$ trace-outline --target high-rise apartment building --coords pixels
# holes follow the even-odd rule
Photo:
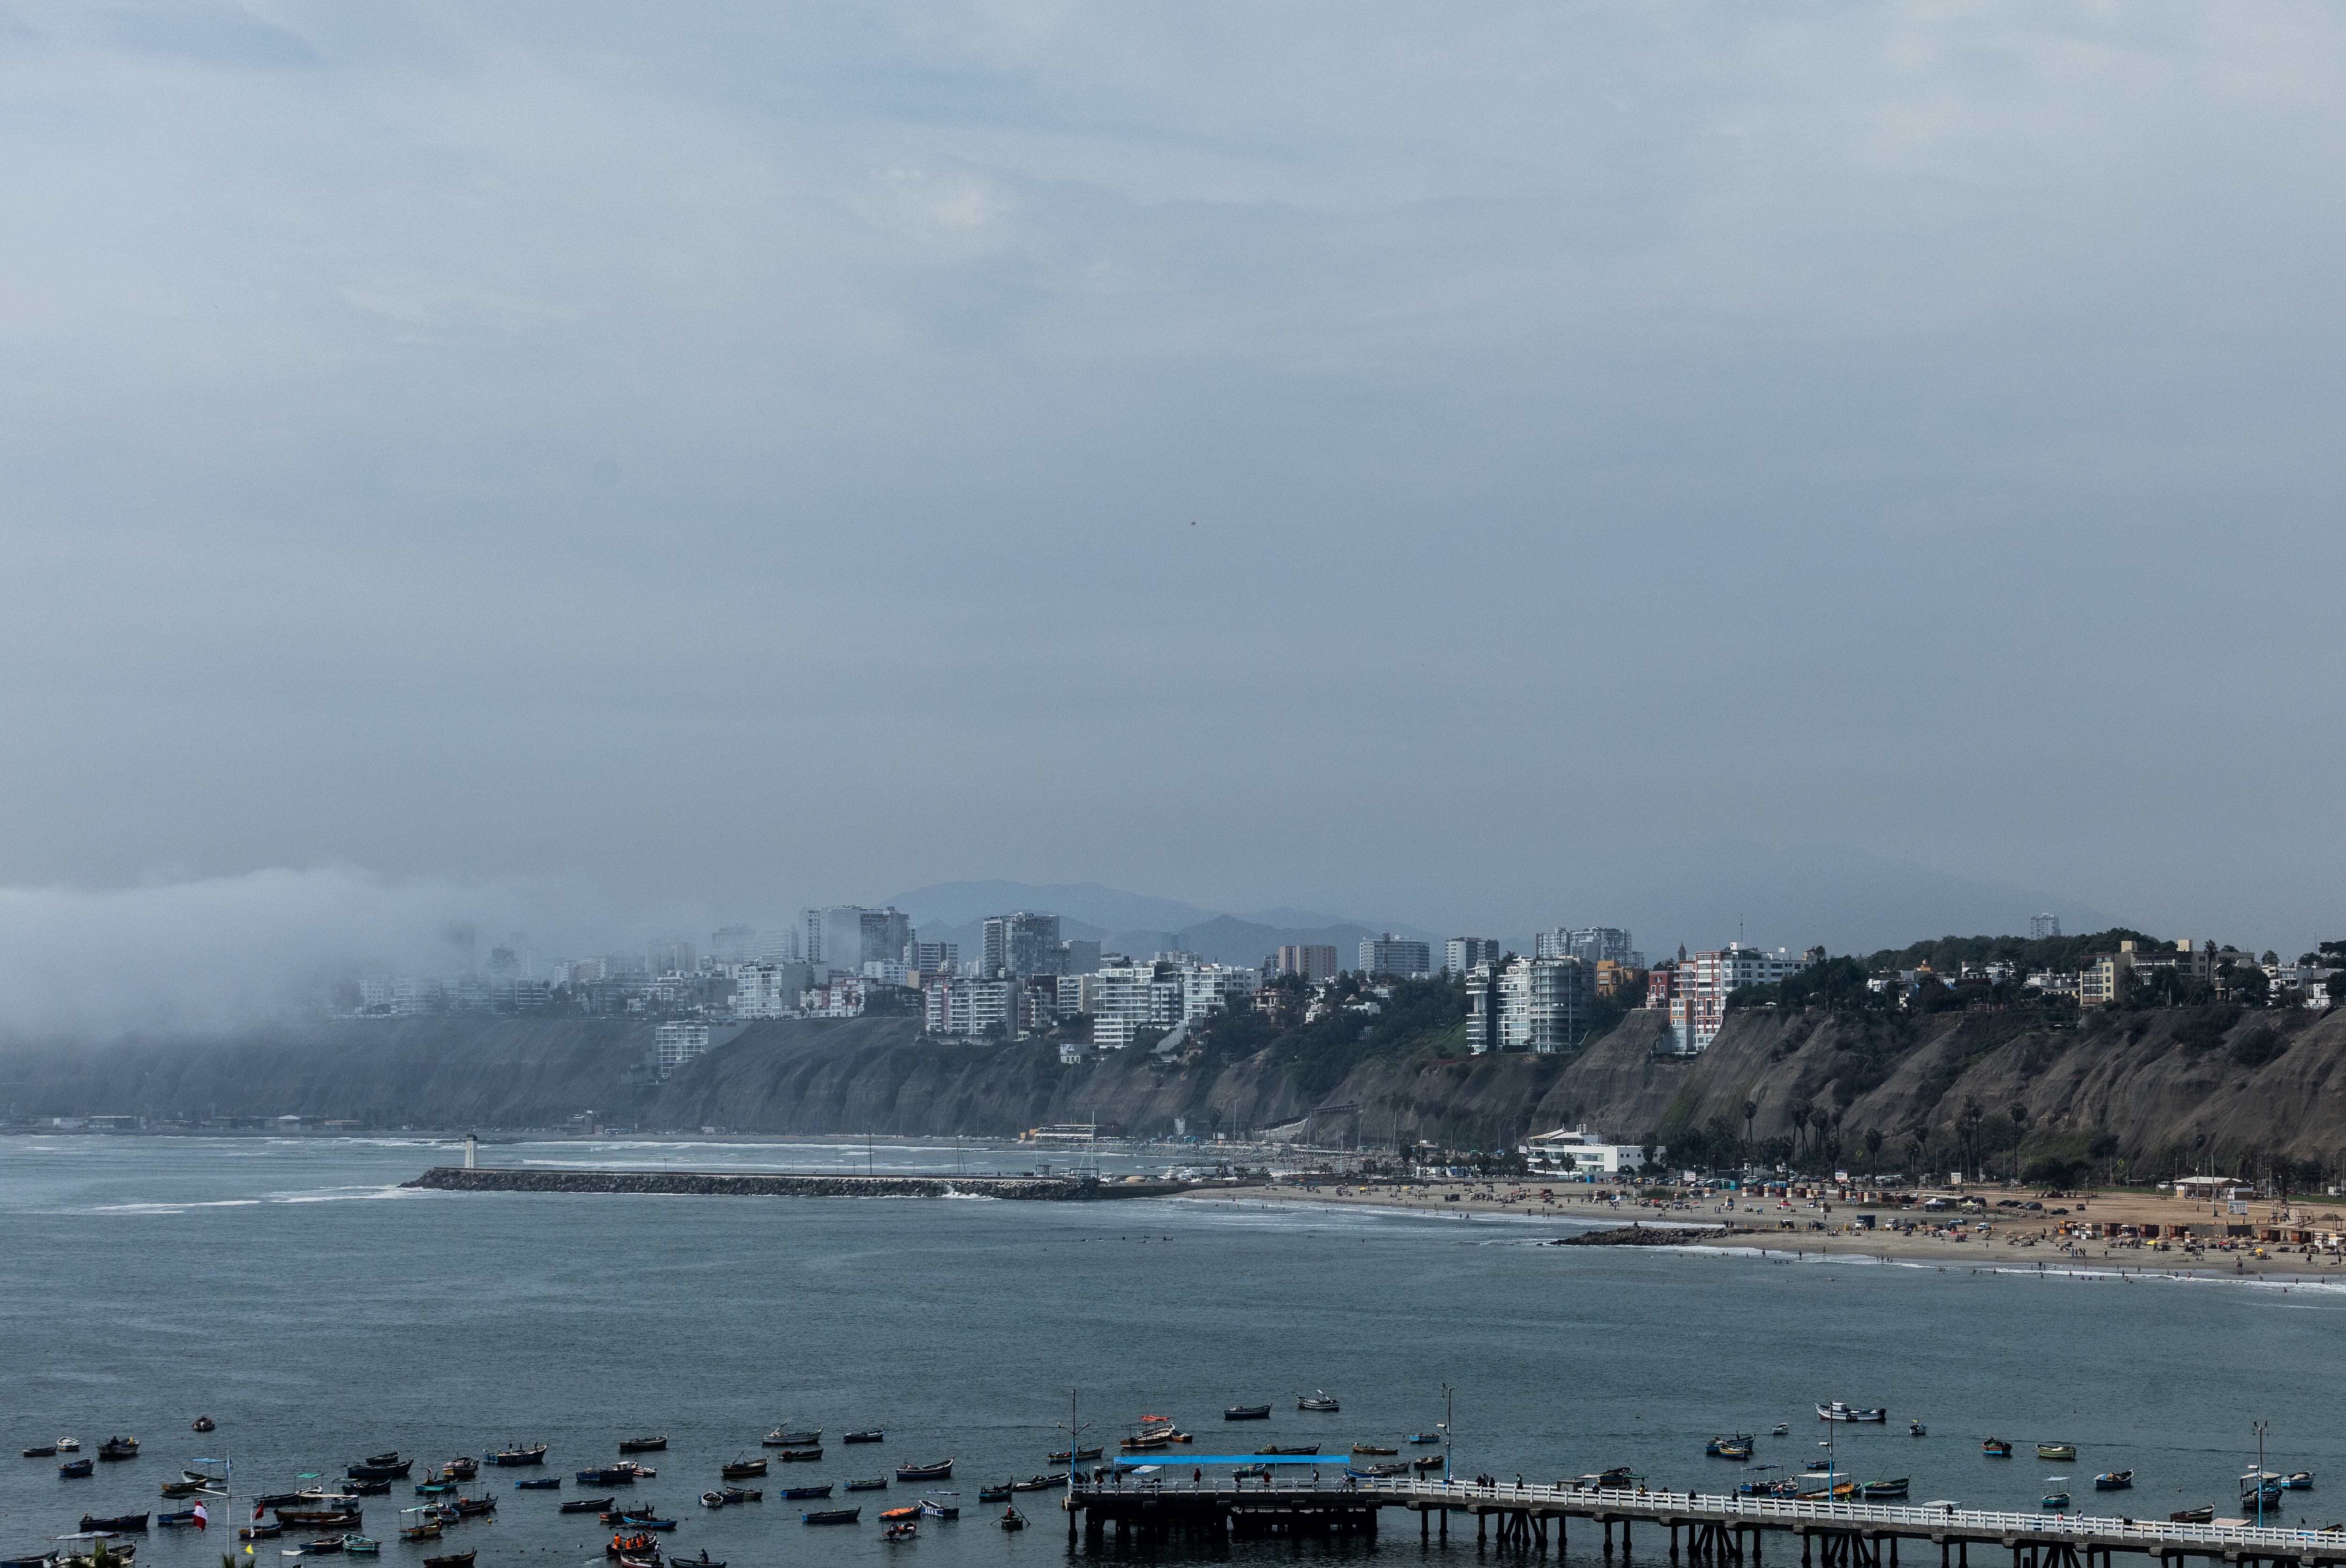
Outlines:
[[[1453,937],[1445,942],[1444,971],[1450,974],[1461,976],[1468,974],[1479,964],[1497,962],[1501,957],[1501,944],[1496,939],[1472,937]]]
[[[658,1078],[664,1082],[683,1066],[705,1054],[709,1048],[709,1030],[705,1022],[672,1021],[660,1023],[656,1030],[656,1049]]]
[[[801,958],[817,970],[860,976],[863,963],[872,961],[903,962],[903,950],[913,940],[909,917],[892,907],[871,909],[859,906],[831,906],[802,911],[801,924],[803,940]]]
[[[907,957],[907,966],[927,975],[958,968],[958,944],[952,942],[915,942],[909,948]]]
[[[1603,960],[1631,968],[1645,968],[1643,954],[1634,950],[1632,933],[1626,929],[1599,927],[1583,928],[1559,928],[1535,934],[1533,957],[1575,957],[1592,967]]]
[[[1680,956],[1670,965],[1657,968],[1649,974],[1646,1005],[1668,1009],[1670,1029],[1678,1054],[1696,1054],[1708,1048],[1725,1023],[1727,997],[1741,986],[1779,983],[1824,957],[1822,949],[1811,949],[1797,957],[1780,949],[1772,953],[1738,942],[1719,950]]]
[[[697,970],[697,952],[692,942],[673,938],[657,940],[648,945],[646,965],[648,973],[654,975],[676,973],[689,974]]]
[[[1017,982],[1005,978],[944,975],[930,982],[923,989],[924,1028],[930,1034],[968,1038],[982,1037],[991,1033],[1015,1038],[1021,1031],[1021,1002],[1025,990]]]
[[[1120,1049],[1130,1045],[1138,1031],[1145,1028],[1169,1029],[1182,1022],[1186,988],[1178,972],[1168,965],[1123,959],[1104,962],[1095,977],[1097,983],[1094,1010],[1093,1039],[1096,1048]]]
[[[724,967],[752,961],[761,956],[759,945],[760,934],[756,928],[742,923],[723,927],[712,933],[709,951],[713,962]]]
[[[1470,1009],[1467,1028],[1469,1051],[1476,1055],[1498,1051],[1551,1054],[1576,1048],[1592,1024],[1595,998],[1594,966],[1575,958],[1517,958],[1503,965],[1486,962],[1469,971],[1466,981]]]
[[[1275,963],[1276,973],[1300,975],[1311,983],[1316,984],[1332,978],[1337,971],[1337,950],[1332,944],[1296,944],[1280,946],[1277,951]]]
[[[2062,936],[2060,918],[2046,911],[2032,916],[2030,921],[2030,935],[2032,940],[2042,940]]]
[[[1005,973],[1019,978],[1062,972],[1066,956],[1060,939],[1060,917],[1055,914],[1021,911],[988,919],[984,923],[981,972],[988,977]]]
[[[1397,938],[1387,932],[1377,937],[1363,940],[1359,945],[1359,971],[1365,974],[1406,977],[1424,977],[1432,972],[1431,945],[1425,942]]]

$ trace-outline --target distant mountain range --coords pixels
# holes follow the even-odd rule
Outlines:
[[[1021,911],[1058,914],[1064,938],[1101,941],[1103,950],[1144,958],[1158,951],[1185,951],[1223,963],[1253,965],[1283,944],[1326,944],[1337,947],[1339,967],[1352,968],[1360,942],[1386,931],[1438,943],[1443,939],[1398,922],[1373,927],[1315,911],[1280,908],[1239,914],[1213,911],[1178,901],[1115,890],[1095,882],[1054,885],[984,881],[935,884],[898,895],[888,901],[912,917],[923,942],[957,942],[965,956],[975,957],[987,917]]]

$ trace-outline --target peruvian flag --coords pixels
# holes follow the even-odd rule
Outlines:
[[[192,1511],[192,1522],[199,1530],[208,1529],[208,1512],[205,1505],[199,1502]]]

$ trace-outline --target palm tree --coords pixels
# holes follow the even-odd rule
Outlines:
[[[1752,1125],[1758,1107],[1755,1100],[1748,1099],[1742,1105],[1742,1113],[1746,1126],[1744,1140],[1744,1157],[1746,1165],[1749,1164],[1752,1135]]]

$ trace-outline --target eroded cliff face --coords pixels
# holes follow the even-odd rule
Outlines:
[[[945,1046],[924,1041],[913,1020],[784,1021],[754,1025],[659,1087],[626,1082],[652,1043],[650,1025],[613,1021],[455,1018],[344,1023],[232,1039],[0,1046],[0,1079],[19,1118],[103,1113],[351,1118],[373,1125],[558,1127],[581,1112],[649,1128],[796,1134],[1009,1136],[1034,1125],[1096,1120],[1136,1134],[1254,1132],[1311,1116],[1315,1141],[1382,1144],[1426,1138],[1449,1147],[1508,1149],[1532,1132],[1584,1124],[1612,1137],[1685,1142],[1707,1128],[1768,1139],[1836,1137],[1843,1157],[1882,1166],[1953,1145],[1967,1116],[2032,1148],[2081,1152],[2086,1143],[2150,1165],[2234,1164],[2254,1153],[2346,1166],[2346,1009],[2331,1013],[2127,1014],[2094,1032],[2026,1030],[2016,1014],[1945,1014],[1922,1020],[1809,1012],[1739,1013],[1702,1058],[1657,1057],[1660,1019],[1641,1013],[1576,1057],[1361,1064],[1332,1086],[1308,1087],[1294,1066],[1270,1056],[1177,1064],[1133,1053],[1067,1068],[1046,1046]],[[1868,1131],[1882,1135],[1879,1159],[1862,1154]]]

